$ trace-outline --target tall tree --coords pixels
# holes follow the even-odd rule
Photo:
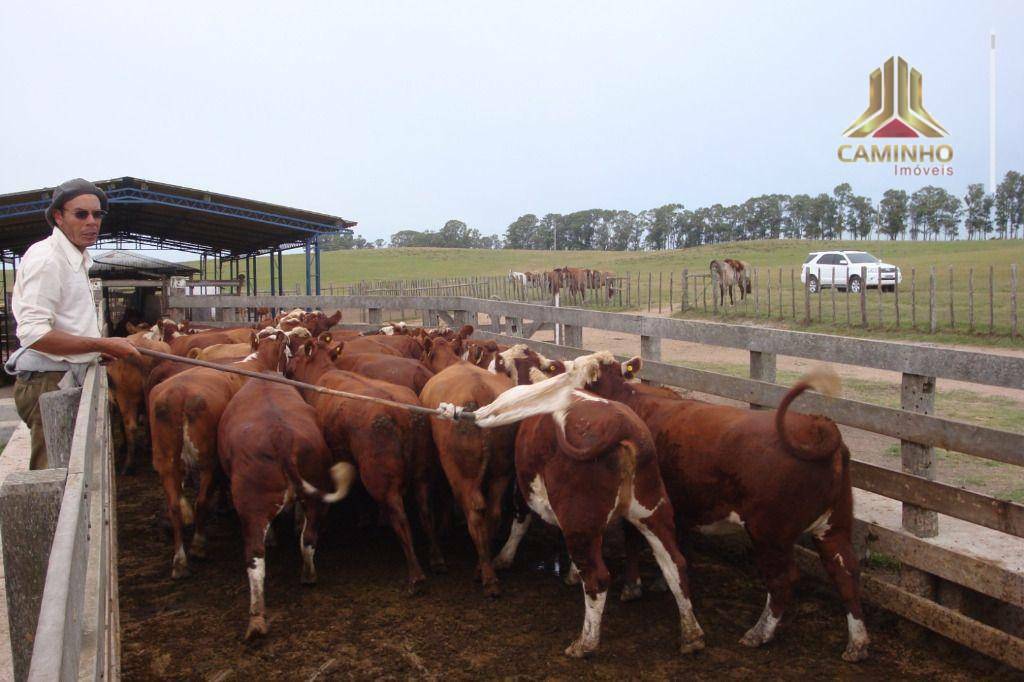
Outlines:
[[[908,210],[908,194],[903,190],[890,189],[884,193],[883,198],[879,204],[878,217],[879,231],[893,240],[906,231],[906,225]]]
[[[985,193],[983,183],[973,183],[968,186],[964,199],[966,209],[965,216],[965,223],[968,239],[981,238],[990,233],[992,229],[991,213],[993,204],[993,197]]]
[[[844,231],[850,230],[852,204],[854,196],[852,189],[849,183],[843,183],[833,188],[833,198],[836,205],[836,231],[838,239],[842,239]]]
[[[867,239],[876,221],[877,213],[873,206],[870,198],[862,196],[853,196],[850,201],[850,209],[848,215],[848,228],[856,239]]]

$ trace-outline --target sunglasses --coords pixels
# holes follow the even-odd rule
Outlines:
[[[86,220],[90,215],[96,220],[101,220],[108,215],[108,211],[104,210],[99,210],[91,211],[84,209],[77,209],[71,212],[74,217],[79,220]],[[69,212],[65,209],[61,209],[62,212]]]

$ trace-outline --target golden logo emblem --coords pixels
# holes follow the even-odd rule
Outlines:
[[[869,105],[862,115],[853,122],[843,133],[845,137],[858,138],[864,137],[885,138],[943,137],[949,134],[925,109],[922,103],[922,75],[918,70],[911,68],[902,57],[890,57],[880,69],[875,69],[869,76]]]

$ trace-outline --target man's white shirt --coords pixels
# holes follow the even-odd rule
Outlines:
[[[54,228],[51,236],[32,245],[26,252],[17,269],[12,301],[12,308],[17,324],[17,335],[22,347],[29,347],[52,329],[78,336],[100,338],[95,306],[88,275],[93,260],[87,251],[81,251],[70,242],[60,229]],[[39,352],[44,356],[53,360],[75,363],[87,363],[99,356],[96,352],[63,356]]]

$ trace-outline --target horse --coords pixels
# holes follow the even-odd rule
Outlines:
[[[734,305],[733,285],[739,285],[740,301],[745,299],[746,294],[751,293],[750,267],[748,263],[735,259],[728,258],[720,260],[712,260],[710,266],[712,277],[716,279],[720,304],[724,306],[724,297],[726,289],[728,289],[730,300],[730,305]]]

